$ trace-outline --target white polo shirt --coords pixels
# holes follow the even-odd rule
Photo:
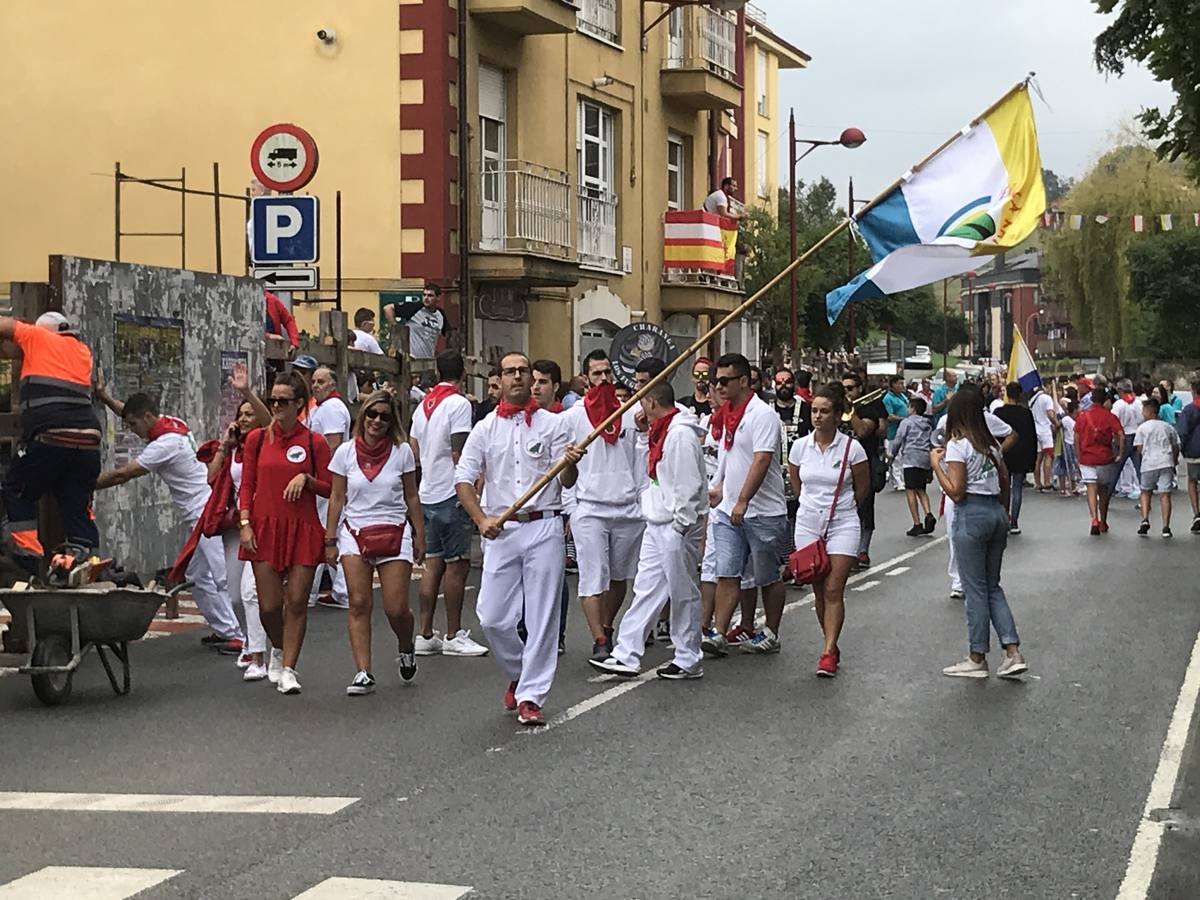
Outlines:
[[[444,397],[435,409],[431,418],[427,418],[422,404],[418,404],[413,416],[411,434],[419,449],[422,471],[419,495],[422,504],[441,503],[456,496],[455,473],[451,443],[451,435],[468,434],[472,431],[472,409],[470,401],[460,393]]]
[[[723,473],[723,497],[718,509],[727,515],[731,515],[754,460],[754,455],[759,452],[770,453],[771,461],[758,490],[747,505],[746,517],[786,516],[786,502],[781,468],[777,462],[781,440],[780,419],[772,408],[754,394],[745,409],[734,436],[732,448],[726,449],[724,435],[719,441],[719,458],[718,467]]]
[[[497,516],[503,513],[556,463],[564,454],[568,440],[559,415],[539,409],[534,412],[530,425],[526,424],[524,411],[506,419],[492,412],[476,425],[468,437],[456,469],[455,484],[475,484],[480,475],[484,475],[483,510],[488,516]],[[561,481],[555,477],[523,509],[527,511],[561,511]]]
[[[825,520],[829,515],[846,451],[846,442],[851,441],[847,465],[837,502],[837,512],[845,514],[856,513],[853,482],[850,470],[855,464],[867,461],[866,452],[858,441],[838,431],[834,440],[824,451],[818,446],[812,433],[793,442],[787,461],[798,468],[801,486],[797,516],[824,527]]]
[[[174,503],[188,521],[195,521],[203,512],[211,491],[207,476],[207,467],[196,458],[196,446],[192,434],[167,433],[148,443],[137,458],[137,463],[148,471],[160,476],[166,485]]]

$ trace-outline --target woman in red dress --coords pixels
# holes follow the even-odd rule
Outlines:
[[[328,466],[331,454],[323,435],[312,433],[298,418],[309,397],[307,386],[296,373],[289,373],[274,383],[268,401],[272,414],[272,424],[252,432],[245,441],[243,477],[239,495],[241,558],[251,561],[259,597],[261,621],[272,646],[268,666],[268,677],[281,694],[299,694],[301,689],[295,670],[307,626],[307,602],[316,566],[324,559],[324,531],[316,510],[315,496],[329,497],[331,484]]]

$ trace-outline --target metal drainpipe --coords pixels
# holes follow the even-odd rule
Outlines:
[[[459,222],[458,226],[460,320],[463,334],[460,343],[465,354],[470,355],[474,349],[473,320],[474,316],[471,297],[469,265],[470,222],[468,204],[468,179],[469,175],[467,117],[467,3],[460,0],[457,4],[458,88],[458,139],[459,157],[458,190]]]

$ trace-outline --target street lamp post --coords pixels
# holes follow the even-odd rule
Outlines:
[[[862,131],[856,128],[846,128],[836,140],[822,140],[800,139],[796,138],[794,108],[790,114],[789,129],[789,197],[790,253],[792,261],[797,257],[796,191],[796,167],[799,161],[811,154],[817,147],[839,145],[851,150],[860,147],[867,140]],[[797,350],[798,336],[797,301],[797,275],[794,268],[789,277],[790,299],[790,342],[792,354]],[[797,144],[808,144],[808,149],[797,158]]]

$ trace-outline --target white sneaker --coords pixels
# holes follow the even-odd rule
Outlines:
[[[1021,653],[1017,652],[1011,656],[1006,656],[1000,665],[997,670],[997,677],[1015,679],[1028,670],[1028,666]]]
[[[283,670],[283,657],[282,650],[272,648],[269,653],[269,658],[267,668],[267,677],[271,684],[278,684]]]
[[[420,656],[442,655],[444,647],[443,642],[438,632],[434,631],[432,637],[426,639],[423,635],[417,634],[414,639],[414,654]]]
[[[483,656],[488,654],[488,648],[471,639],[469,630],[460,629],[453,638],[447,639],[441,643],[441,651],[443,655],[471,657]]]
[[[237,659],[236,664],[239,669],[246,669],[255,661],[252,653],[242,652]]]
[[[268,671],[266,667],[260,664],[252,662],[248,665],[243,674],[243,681],[250,682],[260,681],[268,678]]]
[[[781,643],[777,635],[768,627],[764,626],[751,640],[738,645],[743,652],[764,654],[765,653],[778,653],[781,648]]]
[[[944,668],[942,672],[945,676],[981,679],[986,679],[989,675],[986,659],[975,663],[969,656],[960,662]]]
[[[277,687],[278,692],[282,694],[297,694],[301,693],[301,686],[295,673],[294,669],[285,667],[282,671]]]

